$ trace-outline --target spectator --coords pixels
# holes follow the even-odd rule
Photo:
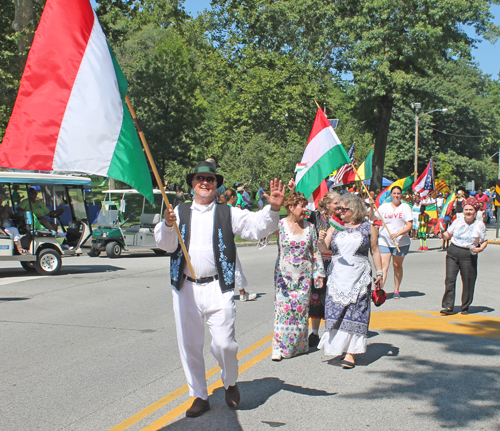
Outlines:
[[[244,202],[244,209],[250,210],[251,208],[251,198],[249,193],[248,192],[249,188],[248,184],[245,183],[243,186],[243,191],[242,195]]]
[[[258,205],[258,209],[261,210],[264,208],[266,202],[265,193],[264,186],[265,188],[265,182],[261,182],[257,193]]]

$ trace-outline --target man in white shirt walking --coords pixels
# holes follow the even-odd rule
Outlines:
[[[173,303],[180,354],[190,393],[195,399],[192,405],[186,412],[187,417],[198,417],[210,409],[205,374],[205,365],[203,355],[204,333],[204,320],[206,319],[212,338],[211,351],[219,363],[225,390],[226,403],[231,407],[236,407],[241,399],[236,382],[238,376],[237,345],[235,338],[235,307],[234,300],[236,249],[234,242],[234,234],[251,241],[267,236],[276,231],[279,219],[279,210],[283,202],[285,189],[276,179],[270,183],[270,193],[266,197],[270,205],[257,212],[244,211],[215,202],[216,188],[222,184],[223,177],[217,174],[213,165],[207,162],[200,162],[186,178],[188,185],[194,189],[194,202],[182,204],[172,210],[165,210],[164,220],[155,227],[155,238],[159,248],[172,253],[170,275],[173,288]],[[173,227],[174,222],[178,224],[197,279],[190,272]]]

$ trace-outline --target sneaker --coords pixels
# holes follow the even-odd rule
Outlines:
[[[314,348],[312,347],[316,347],[319,343],[320,340],[319,335],[313,332],[309,335],[308,339],[309,347]]]
[[[396,299],[400,299],[400,293],[398,292],[394,292],[393,294],[393,298]]]
[[[246,292],[246,293],[242,295],[240,293],[240,301],[248,301],[256,299],[257,295],[256,293],[248,292]]]
[[[422,245],[419,249],[418,247],[418,251],[420,251],[424,250],[424,248]]]
[[[428,251],[428,247],[424,247],[424,251]]]

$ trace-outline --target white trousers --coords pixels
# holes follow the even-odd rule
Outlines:
[[[185,279],[180,292],[173,288],[173,303],[176,325],[178,344],[183,367],[189,388],[189,392],[192,397],[198,397],[206,400],[208,396],[205,374],[205,364],[203,356],[204,335],[205,331],[204,324],[205,318],[212,337],[211,352],[217,360],[220,367],[222,380],[226,389],[235,384],[238,376],[238,364],[237,355],[238,345],[235,339],[235,324],[236,310],[233,290],[222,292],[218,280],[205,284],[195,284]]]

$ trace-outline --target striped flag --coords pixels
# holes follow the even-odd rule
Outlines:
[[[434,172],[432,164],[432,158],[428,164],[426,168],[418,178],[413,187],[413,191],[420,194],[423,197],[427,195],[429,191],[434,190]]]
[[[355,144],[354,142],[348,153],[348,157],[350,158],[351,163],[341,166],[336,172],[329,180],[333,181],[332,187],[336,187],[336,186],[348,184],[356,180],[356,174],[352,167],[351,162],[356,165],[354,157],[355,148]]]
[[[345,223],[337,217],[334,215],[333,214],[329,222],[332,227],[340,231],[343,231],[345,228]]]
[[[365,160],[360,166],[357,171],[357,176],[362,180],[371,179],[372,175],[372,168],[373,148],[369,153]]]
[[[306,166],[296,174],[296,190],[303,193],[308,199],[318,187],[332,171],[339,168],[349,162],[349,158],[338,137],[322,110],[318,109],[316,117],[300,164],[306,164]]]
[[[436,225],[434,232],[438,235],[439,231],[443,232],[446,228],[446,225],[444,221],[445,217],[450,214],[453,208],[453,204],[456,199],[456,197],[455,193],[452,193],[446,200],[442,208],[440,213],[438,222]]]
[[[76,172],[106,176],[119,180],[135,188],[153,203],[151,174],[131,116],[124,101],[127,89],[127,82],[108,44],[89,0],[47,0],[27,61],[14,108],[0,150],[0,166],[28,170]]]
[[[447,184],[441,179],[439,178],[438,177],[435,181],[435,192],[438,193],[442,193],[449,192],[451,191]]]

